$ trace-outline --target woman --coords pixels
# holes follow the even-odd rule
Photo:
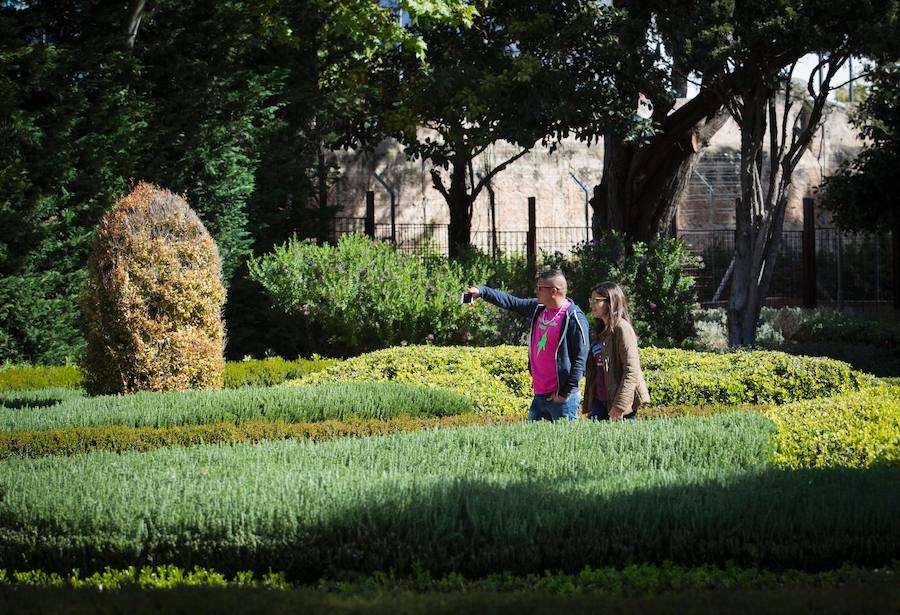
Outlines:
[[[591,289],[590,307],[599,331],[591,348],[591,355],[587,361],[585,393],[581,412],[593,420],[635,419],[640,404],[651,401],[640,365],[636,333],[630,323],[625,297],[620,285],[611,282],[602,282]]]

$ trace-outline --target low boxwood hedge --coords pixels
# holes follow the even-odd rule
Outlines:
[[[341,382],[309,387],[248,387],[232,390],[153,393],[144,392],[125,396],[78,397],[47,406],[27,409],[0,408],[0,431],[32,431],[77,426],[127,425],[135,427],[213,424],[227,422],[235,424],[256,421],[310,422],[332,419],[386,419],[399,416],[424,417],[448,416],[473,413],[473,406],[466,398],[451,391],[399,383],[355,383]]]
[[[488,415],[463,414],[462,415],[422,418],[402,416],[385,419],[360,419],[343,421],[331,420],[297,423],[257,421],[237,424],[221,423],[202,425],[182,425],[167,427],[132,427],[121,425],[110,425],[98,427],[78,427],[22,432],[0,432],[0,459],[14,456],[35,458],[51,455],[65,456],[97,451],[122,452],[140,452],[172,446],[187,446],[222,443],[255,442],[266,440],[303,439],[319,441],[350,437],[362,437],[428,429],[491,424],[505,424],[523,420],[523,417],[496,417]]]
[[[527,366],[527,356],[524,349],[516,346],[476,347],[400,346],[368,353],[337,363],[323,370],[287,384],[315,384],[340,381],[389,381],[412,383],[455,391],[467,397],[479,412],[500,415],[520,415],[526,411],[532,396],[531,382]]]
[[[867,467],[878,465],[900,466],[900,385],[884,385],[829,399],[809,400],[768,408],[765,414],[775,422],[778,428],[775,438],[777,463],[788,468]]]
[[[845,363],[826,358],[800,357],[772,351],[748,351],[720,354],[671,349],[643,348],[640,352],[653,406],[728,404],[779,404],[855,391],[874,380],[870,377],[854,371]],[[290,384],[342,381],[384,381],[411,382],[455,391],[469,398],[479,412],[501,415],[525,413],[532,397],[525,347],[504,346],[479,348],[460,347],[407,346],[377,351],[346,360]]]
[[[331,365],[335,360],[319,358],[288,360],[277,357],[264,359],[226,362],[223,378],[225,388],[237,388],[245,386],[270,386],[282,383],[286,380],[298,378]],[[0,391],[18,391],[51,388],[81,389],[82,374],[77,366],[14,366],[0,367]]]

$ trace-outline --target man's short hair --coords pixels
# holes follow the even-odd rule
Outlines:
[[[566,295],[567,293],[567,281],[563,272],[558,269],[552,269],[548,270],[542,271],[536,276],[541,280],[551,284],[559,290],[561,294]]]

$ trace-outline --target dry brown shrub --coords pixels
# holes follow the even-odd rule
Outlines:
[[[224,368],[224,328],[222,310],[226,295],[221,276],[221,265],[216,244],[194,212],[181,197],[143,181],[131,193],[120,199],[101,221],[92,245],[92,252],[88,260],[89,280],[81,299],[87,345],[82,363],[85,390],[90,394],[129,393],[142,390],[161,391],[200,388],[221,388]]]

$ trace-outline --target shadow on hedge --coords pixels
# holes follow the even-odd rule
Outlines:
[[[586,484],[574,475],[549,485],[528,481],[499,486],[480,478],[422,487],[417,506],[404,508],[387,496],[379,507],[361,506],[346,510],[338,520],[286,535],[255,536],[237,531],[226,536],[205,537],[188,533],[176,536],[155,536],[151,526],[143,543],[127,545],[97,537],[18,532],[15,520],[0,520],[0,566],[19,570],[36,568],[65,572],[77,567],[85,574],[110,566],[170,563],[189,568],[200,564],[230,575],[240,570],[285,571],[292,580],[304,581],[391,570],[402,576],[421,568],[440,576],[455,572],[474,578],[505,571],[520,575],[550,570],[574,573],[588,566],[622,566],[631,563],[655,563],[735,565],[779,571],[790,569],[817,571],[838,568],[844,563],[875,568],[900,557],[900,470],[889,467],[863,470],[840,469],[787,471],[768,469],[714,483],[641,490],[600,498],[584,492]]]
[[[856,342],[833,340],[828,342],[806,341],[793,342],[785,344],[777,349],[790,354],[800,356],[807,356],[826,357],[846,362],[855,370],[867,372],[879,377],[900,376],[900,349],[863,344]]]
[[[81,397],[81,394],[67,394],[57,389],[47,389],[49,390],[23,391],[11,391],[0,394],[0,409],[18,410],[25,409],[37,409],[46,408],[57,405],[74,397]]]

